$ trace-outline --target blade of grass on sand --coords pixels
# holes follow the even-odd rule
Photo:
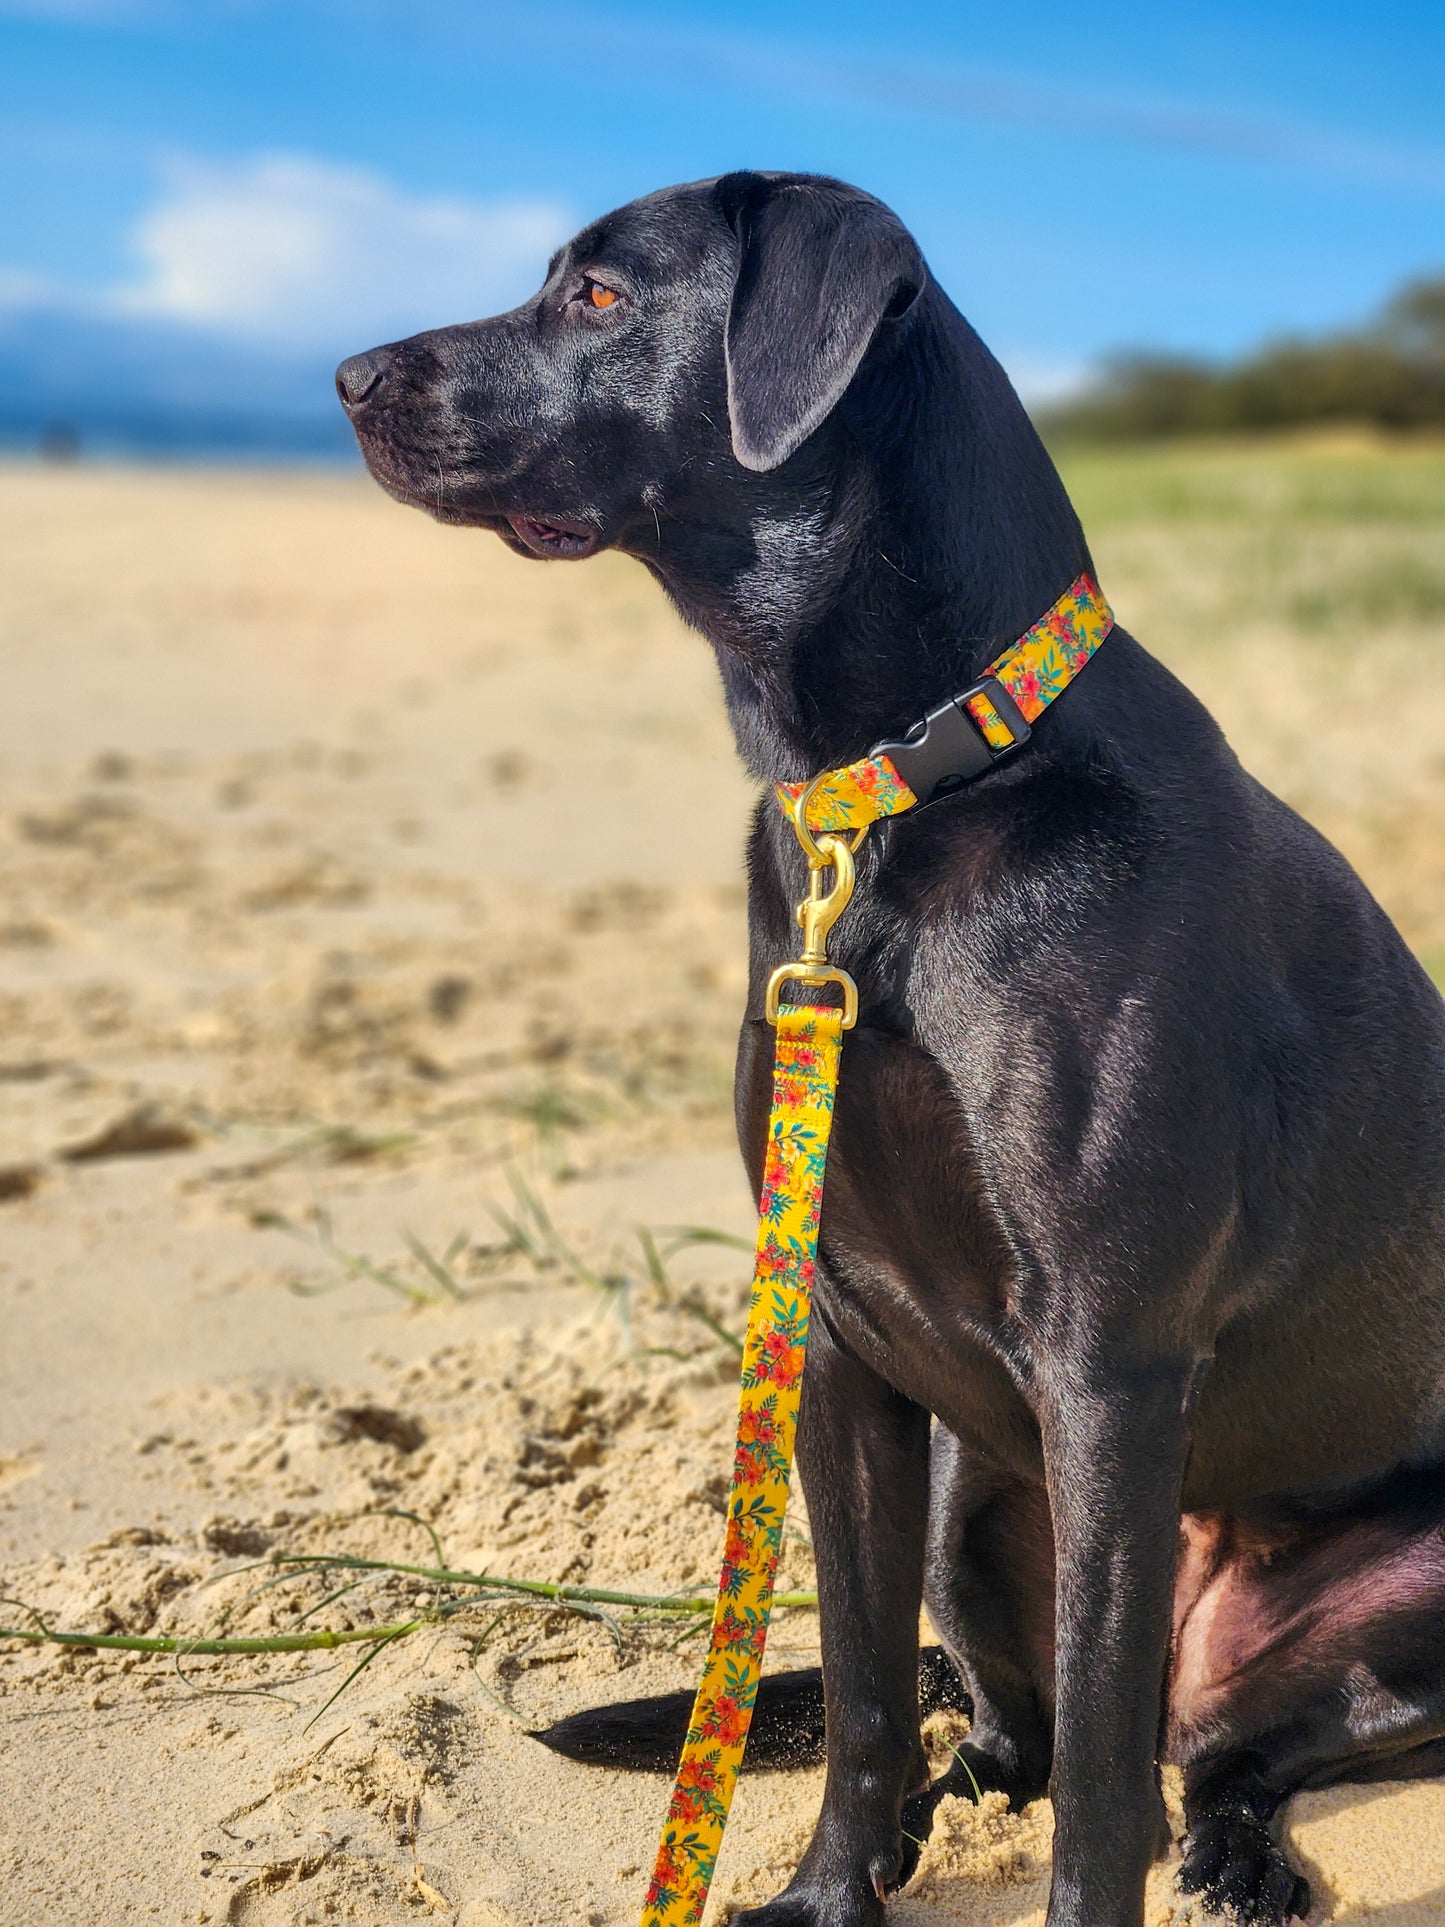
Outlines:
[[[272,1563],[295,1568],[329,1566],[366,1571],[383,1571],[425,1579],[436,1585],[461,1585],[487,1591],[549,1600],[559,1604],[601,1605],[672,1614],[711,1612],[714,1602],[712,1595],[653,1594],[582,1586],[373,1559],[342,1553],[272,1554]],[[776,1608],[815,1607],[815,1591],[777,1594],[773,1602]]]
[[[688,1246],[707,1245],[719,1246],[753,1255],[757,1241],[718,1228],[703,1226],[667,1226],[653,1228],[653,1236],[667,1240],[665,1256],[670,1257]]]
[[[468,1294],[448,1268],[447,1263],[433,1254],[418,1236],[408,1229],[404,1233],[404,1240],[412,1254],[444,1291],[457,1300],[464,1300]],[[448,1250],[455,1250],[454,1239]]]
[[[423,1618],[393,1625],[340,1631],[318,1630],[310,1633],[210,1639],[173,1636],[108,1634],[43,1628],[0,1628],[0,1642],[9,1640],[141,1653],[196,1655],[257,1655],[328,1650],[338,1646],[400,1636],[414,1631],[429,1622]]]
[[[293,1571],[330,1569],[420,1578],[434,1585],[465,1587],[518,1602],[531,1601],[584,1610],[613,1606],[638,1614],[692,1617],[711,1613],[714,1602],[710,1595],[657,1594],[583,1586],[374,1559],[340,1553],[274,1554],[270,1563]],[[0,1604],[13,1604],[37,1621],[34,1627],[0,1628],[0,1640],[14,1639],[32,1643],[58,1643],[144,1652],[236,1654],[316,1650],[414,1630],[466,1603],[457,1602],[399,1624],[335,1631],[207,1638],[190,1636],[110,1634],[51,1629],[35,1607],[17,1599],[0,1599]],[[816,1591],[798,1591],[775,1594],[775,1610],[816,1608]]]
[[[703,1246],[720,1247],[752,1254],[755,1242],[714,1227],[685,1225],[658,1228],[638,1227],[637,1232],[653,1281],[666,1292],[671,1286],[667,1266],[670,1259],[682,1250]],[[698,1320],[721,1342],[741,1355],[745,1340],[719,1320],[693,1292],[675,1301],[675,1308]],[[667,1240],[661,1247],[656,1240],[660,1238]]]
[[[412,1625],[384,1633],[378,1637],[371,1651],[366,1654],[303,1727],[303,1732],[307,1732],[341,1696],[358,1676],[374,1661],[385,1647],[416,1629]]]
[[[365,1277],[402,1297],[414,1306],[422,1306],[433,1302],[433,1295],[410,1283],[391,1270],[377,1265],[363,1255],[351,1252],[335,1243],[330,1235],[329,1224],[323,1220],[318,1230],[314,1233],[277,1212],[265,1210],[253,1213],[251,1221],[256,1227],[277,1230],[325,1254],[350,1275]],[[315,1287],[293,1286],[300,1296],[315,1295]]]
[[[436,1558],[438,1566],[444,1566],[446,1562],[442,1544],[438,1534],[431,1522],[422,1516],[401,1508],[383,1508],[379,1516],[401,1519],[421,1527],[429,1536]]]

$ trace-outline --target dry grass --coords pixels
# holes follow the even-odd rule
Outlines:
[[[1249,767],[1339,843],[1440,981],[1445,975],[1445,447],[1336,436],[1285,444],[1196,446],[1164,450],[1065,453],[1064,470],[1091,537],[1101,576],[1123,622],[1206,699]]]

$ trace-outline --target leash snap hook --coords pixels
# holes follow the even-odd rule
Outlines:
[[[803,933],[803,948],[799,962],[806,965],[823,965],[827,962],[826,949],[828,936],[833,926],[846,908],[854,892],[856,873],[852,850],[842,838],[830,834],[822,837],[817,844],[823,861],[815,865],[810,862],[808,895],[796,906],[795,917]],[[833,882],[824,889],[825,866],[833,869]]]
[[[831,832],[815,839],[807,822],[807,809],[821,777],[808,784],[794,802],[791,813],[793,825],[809,866],[808,895],[796,906],[795,917],[804,935],[801,956],[794,962],[778,966],[769,979],[765,1001],[766,1020],[777,1025],[782,986],[789,981],[818,986],[834,982],[843,990],[843,1029],[851,1029],[857,1023],[858,989],[850,974],[827,962],[827,941],[831,929],[851,901],[856,881],[854,854],[862,832],[851,843]],[[832,882],[825,887],[825,873],[832,870]]]

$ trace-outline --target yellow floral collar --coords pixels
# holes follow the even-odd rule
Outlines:
[[[994,661],[980,680],[929,714],[904,740],[879,744],[864,759],[831,772],[815,784],[808,811],[809,828],[819,832],[855,829],[928,802],[990,769],[1000,758],[1027,741],[1033,721],[1068,687],[1112,630],[1113,615],[1092,577],[1080,575],[1045,615]],[[789,813],[804,785],[779,785],[779,801]]]

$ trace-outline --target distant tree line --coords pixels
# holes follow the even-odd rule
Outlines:
[[[1316,339],[1282,339],[1231,365],[1149,354],[1122,355],[1109,364],[1098,382],[1074,401],[1052,409],[1042,424],[1050,434],[1105,439],[1146,438],[1177,434],[1264,431],[1314,424],[1359,423],[1397,431],[1445,429],[1445,278],[1418,281],[1392,299],[1373,323],[1356,331]]]

